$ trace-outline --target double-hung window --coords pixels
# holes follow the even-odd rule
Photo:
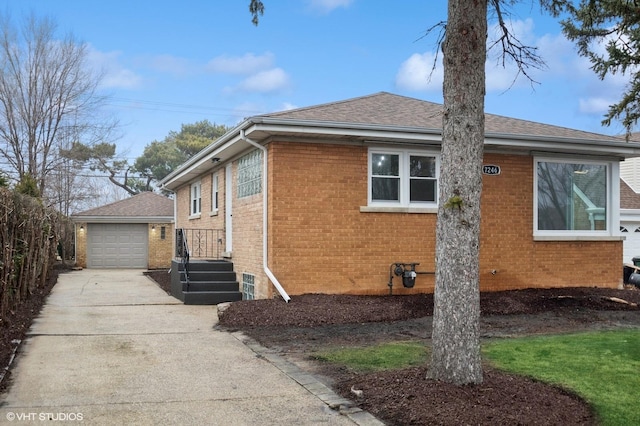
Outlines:
[[[535,164],[534,231],[537,235],[558,236],[593,235],[610,235],[612,231],[611,221],[612,207],[612,163],[581,161],[564,161],[552,159],[536,159]]]
[[[436,154],[427,152],[375,149],[371,148],[369,152],[369,206],[410,207],[435,207],[437,203],[438,191],[439,158]]]
[[[196,216],[201,214],[201,207],[202,203],[201,196],[201,181],[197,181],[190,185],[190,216]]]
[[[217,212],[219,208],[219,177],[218,173],[214,173],[212,176],[212,196],[211,201],[212,199],[211,211],[213,212]]]

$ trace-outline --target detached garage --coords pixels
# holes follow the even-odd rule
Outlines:
[[[150,192],[144,192],[123,200],[76,214],[72,216],[76,227],[76,263],[78,267],[95,268],[105,268],[156,269],[170,267],[173,243],[173,201],[166,197]]]

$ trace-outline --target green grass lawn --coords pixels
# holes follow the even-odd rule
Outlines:
[[[532,377],[548,383],[558,384],[577,393],[592,405],[603,425],[640,425],[640,329],[532,337],[504,340],[488,344],[483,347],[483,355],[497,368],[515,373]]]
[[[427,349],[421,342],[394,342],[374,346],[353,348],[349,347],[338,349],[333,349],[315,354],[316,359],[323,361],[345,365],[355,370],[363,372],[396,369],[425,364],[428,359],[428,354]]]
[[[595,410],[602,425],[640,425],[640,329],[624,330],[506,339],[483,345],[483,358],[499,369],[527,376],[572,390],[589,402]],[[345,348],[330,350],[316,354],[316,359],[344,365],[359,371],[372,371],[401,368],[428,363],[429,349],[419,342],[396,342],[361,348]]]

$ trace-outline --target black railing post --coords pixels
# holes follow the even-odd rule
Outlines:
[[[187,291],[189,291],[190,282],[189,279],[189,249],[186,232],[184,228],[178,228],[176,236],[176,245],[177,253],[181,260],[181,263],[185,278],[185,281],[187,285]]]

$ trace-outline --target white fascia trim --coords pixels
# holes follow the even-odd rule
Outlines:
[[[485,133],[485,146],[489,147],[494,146],[507,147],[533,151],[534,154],[543,155],[545,154],[550,155],[556,153],[565,153],[569,154],[576,153],[577,148],[582,153],[587,153],[600,156],[605,154],[617,158],[631,158],[640,156],[640,143],[631,143],[611,141],[575,139],[571,138],[540,136],[517,135],[490,133]]]
[[[249,122],[247,119],[235,128],[226,133],[209,145],[196,154],[159,182],[159,186],[170,188],[170,184],[181,177],[215,157],[217,153],[221,151],[223,146],[230,143],[232,144],[240,140],[240,129],[246,126]]]
[[[640,222],[640,209],[620,209],[620,221],[623,222]]]
[[[245,142],[240,135],[243,131],[248,137],[257,132],[263,132],[269,134],[300,134],[350,137],[364,141],[387,141],[441,144],[442,130],[422,127],[399,126],[306,120],[296,120],[257,116],[246,120],[205,148],[159,182],[160,186],[169,189],[174,189],[182,184],[184,177],[190,173],[200,173],[203,166],[224,149],[238,142]],[[506,147],[526,151],[541,151],[550,153],[570,153],[579,148],[582,154],[589,153],[600,156],[604,154],[620,158],[640,157],[640,143],[577,139],[557,137],[495,133],[487,132],[485,138],[485,147]],[[178,181],[177,185],[172,185]]]
[[[76,223],[121,223],[119,224],[134,223],[138,224],[143,223],[174,223],[174,217],[170,216],[155,216],[143,217],[121,216],[71,216],[72,220]]]

